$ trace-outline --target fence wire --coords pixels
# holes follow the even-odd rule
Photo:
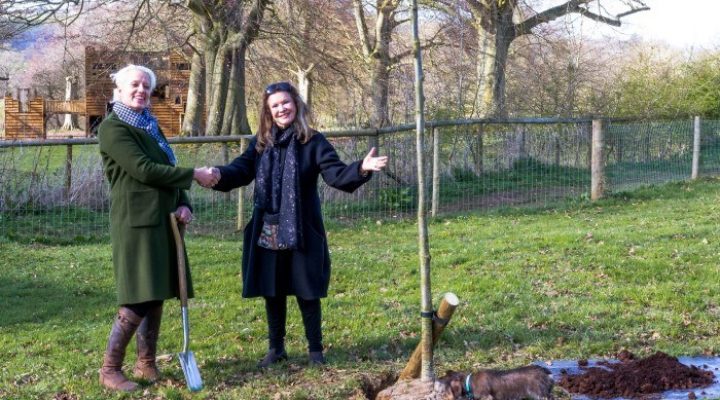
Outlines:
[[[527,205],[549,206],[560,201],[581,199],[589,197],[592,131],[589,121],[558,121],[547,123],[506,123],[450,124],[426,129],[424,167],[428,209],[439,215]],[[109,191],[96,144],[47,146],[25,146],[19,144],[0,148],[0,236],[18,240],[64,242],[105,238],[109,231]],[[372,136],[333,136],[329,138],[344,161],[361,160],[371,146],[376,145],[390,160],[386,170],[375,174],[372,180],[354,193],[343,193],[320,182],[319,192],[326,221],[331,223],[367,219],[393,219],[414,218],[417,207],[418,170],[415,131],[403,131]],[[635,121],[631,122],[610,122],[605,125],[605,189],[612,192],[631,189],[638,186],[690,179],[693,145],[693,121]],[[190,194],[196,217],[190,229],[193,234],[237,235],[250,216],[253,192],[252,186],[225,194],[193,185]],[[248,142],[230,138],[228,143],[217,142],[174,144],[180,166],[224,165],[241,153]],[[720,121],[703,121],[699,172],[706,175],[720,173],[720,163],[717,159],[720,131]]]

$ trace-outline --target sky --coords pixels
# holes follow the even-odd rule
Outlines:
[[[651,10],[636,13],[623,18],[623,23],[621,27],[610,27],[586,19],[582,24],[582,33],[590,35],[608,35],[623,39],[629,39],[635,34],[647,40],[664,42],[674,47],[681,49],[707,50],[720,48],[720,25],[717,20],[720,13],[720,1],[716,0],[645,0]],[[608,4],[608,0],[603,1]]]

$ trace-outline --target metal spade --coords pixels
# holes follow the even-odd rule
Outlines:
[[[178,273],[179,293],[181,305],[183,332],[183,350],[178,355],[189,391],[198,391],[202,389],[203,385],[199,370],[193,353],[189,349],[189,330],[188,307],[185,255],[183,236],[181,229],[178,225],[175,214],[171,212],[170,217],[171,225],[176,246],[178,269]]]

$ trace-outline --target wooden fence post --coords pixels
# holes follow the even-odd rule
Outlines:
[[[699,116],[694,116],[694,134],[693,149],[692,166],[691,179],[696,180],[699,175],[700,158],[701,142],[701,122]]]
[[[66,153],[65,174],[65,195],[66,201],[70,199],[71,192],[72,176],[72,172],[73,146],[69,144],[67,147]]]
[[[222,142],[221,147],[222,161],[222,165],[228,165],[229,161],[229,151],[227,142]],[[226,192],[224,195],[226,201],[230,202],[231,196],[230,192]]]
[[[432,193],[431,216],[436,217],[438,212],[440,188],[440,141],[439,137],[440,137],[439,129],[436,127],[432,127],[433,144],[432,167]]]
[[[237,211],[236,226],[236,231],[241,232],[243,229],[245,224],[244,219],[244,197],[245,187],[239,187],[238,190]],[[241,151],[244,151],[248,144],[248,139],[241,139]]]
[[[557,133],[553,136],[555,155],[555,164],[556,166],[560,166],[561,162],[561,149],[560,138],[558,133]]]
[[[482,125],[478,125],[476,148],[475,154],[476,153],[475,165],[476,173],[478,177],[482,176],[484,172],[484,144],[483,140],[484,134],[484,125],[480,124]]]
[[[604,157],[603,150],[604,144],[602,120],[593,120],[592,123],[591,160],[591,200],[596,200],[602,198],[604,194],[604,183],[605,179],[604,166]]]
[[[452,316],[459,303],[458,297],[452,293],[446,293],[443,297],[433,319],[432,340],[432,346],[435,346],[439,338]],[[417,345],[414,351],[405,367],[399,376],[400,380],[414,379],[420,377],[421,368],[422,346],[422,342]]]

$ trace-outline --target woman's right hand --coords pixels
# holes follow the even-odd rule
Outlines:
[[[194,171],[193,178],[202,186],[206,188],[211,188],[217,184],[221,177],[220,172],[218,168],[210,167],[203,167],[199,168],[195,168]]]

